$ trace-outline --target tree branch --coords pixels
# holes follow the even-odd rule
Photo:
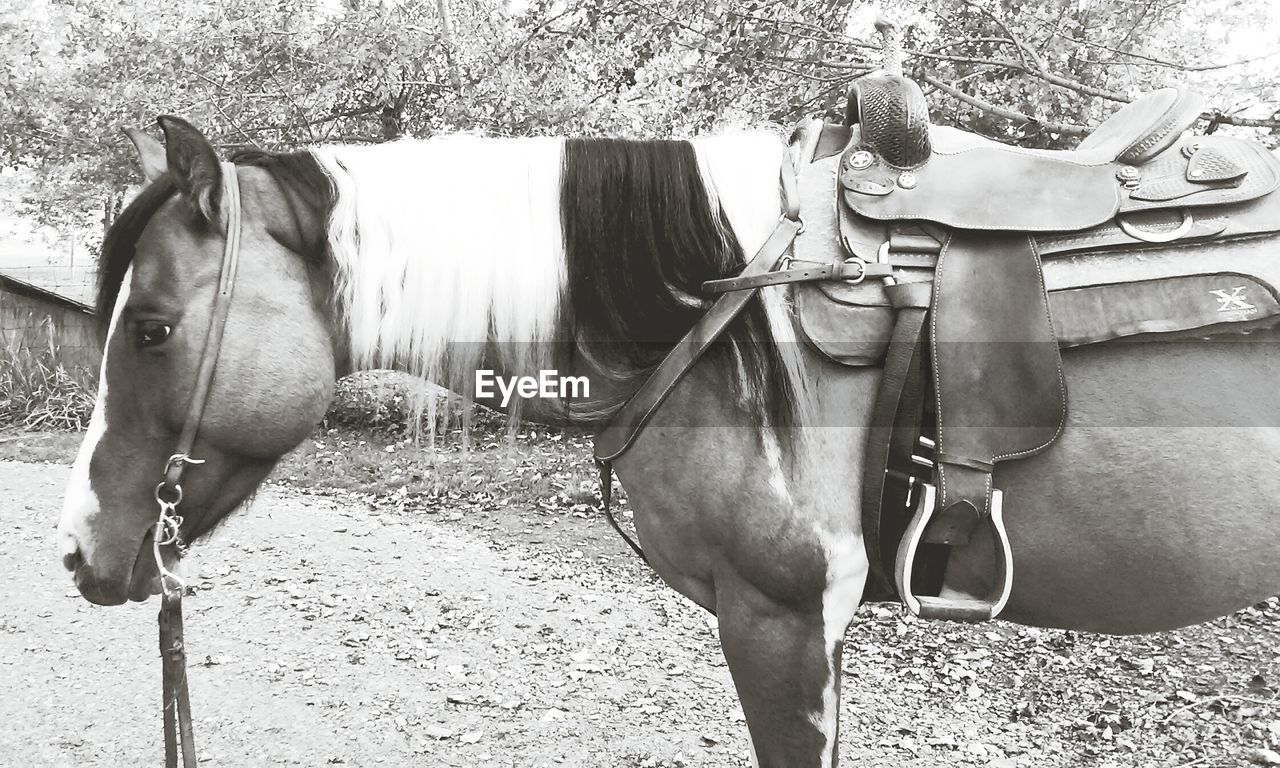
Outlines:
[[[993,115],[1033,125],[1041,130],[1075,136],[1087,136],[1091,131],[1089,127],[1049,121],[995,105],[978,97],[970,95],[928,74],[922,74],[921,77],[925,82],[958,100]]]

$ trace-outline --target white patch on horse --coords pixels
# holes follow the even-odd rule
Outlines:
[[[834,665],[834,653],[836,646],[843,638],[848,625],[852,620],[860,603],[869,569],[869,564],[861,537],[851,534],[833,534],[820,528],[817,532],[823,545],[827,559],[827,584],[823,594],[824,641],[827,652],[830,678],[824,690],[822,708],[810,715],[810,721],[823,735],[826,741],[820,764],[822,768],[829,768],[834,754],[839,715],[839,705],[836,683],[841,670]]]
[[[125,273],[114,307],[103,349],[96,400],[87,430],[72,468],[65,493],[63,510],[58,528],[59,555],[73,555],[78,549],[83,553],[93,552],[92,534],[94,517],[101,511],[100,501],[92,487],[89,471],[92,457],[107,428],[106,414],[107,380],[107,353],[129,297],[133,269],[131,265]]]
[[[497,352],[486,365],[516,374],[551,367],[549,342],[555,340],[561,298],[566,290],[567,268],[559,208],[564,140],[557,138],[498,139],[462,134],[368,146],[324,146],[310,150],[332,181],[337,198],[328,223],[328,242],[337,264],[336,295],[346,321],[352,358],[358,367],[392,367],[465,392],[483,354]]]
[[[786,473],[784,473],[782,451],[777,436],[772,430],[763,430],[761,435],[765,456],[769,469],[768,484],[780,500],[789,510],[792,506],[793,500],[786,482]]]

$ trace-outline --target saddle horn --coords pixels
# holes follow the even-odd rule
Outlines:
[[[912,169],[924,164],[931,155],[928,106],[922,91],[915,82],[901,75],[879,72],[861,77],[854,81],[850,91],[845,121],[846,125],[859,125],[861,132],[861,143],[871,148],[892,166],[902,169]]]

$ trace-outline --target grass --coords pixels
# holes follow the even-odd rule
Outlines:
[[[367,431],[359,432],[330,428],[314,435],[281,460],[272,477],[279,482],[304,488],[340,491],[391,499],[400,508],[430,512],[459,506],[502,507],[517,504],[571,506],[594,503],[596,479],[588,436],[528,426],[511,435],[473,431],[466,440],[458,429],[437,436],[434,444]]]
[[[0,428],[7,427],[46,431],[81,431],[86,427],[92,411],[96,390],[93,373],[85,370],[70,370],[59,362],[56,348],[51,337],[42,341],[26,339],[8,340],[0,348]]]

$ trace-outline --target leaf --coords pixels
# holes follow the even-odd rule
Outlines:
[[[447,739],[453,736],[453,731],[446,727],[436,724],[432,724],[425,727],[423,733],[427,736],[439,740]]]
[[[1254,748],[1245,752],[1246,759],[1255,764],[1262,765],[1280,765],[1280,753],[1266,748]]]

